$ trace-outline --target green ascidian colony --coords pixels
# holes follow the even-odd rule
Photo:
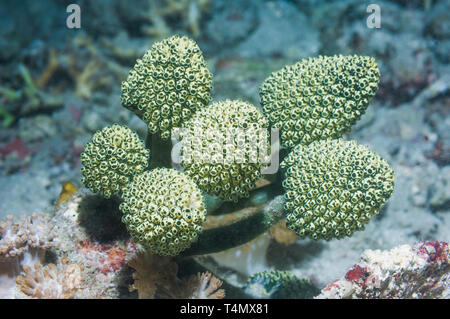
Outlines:
[[[276,311],[267,299],[288,299],[293,308],[299,299],[449,299],[450,289],[450,0],[382,0],[370,2],[357,0],[46,0],[0,1],[0,51],[0,299],[186,299],[184,306],[164,308],[167,317],[199,318],[218,313],[249,314],[253,318]],[[226,304],[222,309],[192,299],[250,299]],[[296,307],[293,316],[308,315],[303,307]],[[158,316],[156,309],[146,302],[147,314]],[[364,315],[349,308],[341,314]],[[131,315],[140,316],[136,308],[127,308]],[[322,313],[319,305],[313,315]]]
[[[255,183],[261,176],[261,169],[267,159],[267,154],[270,149],[267,133],[268,121],[256,107],[246,102],[239,100],[216,101],[204,109],[199,110],[192,119],[185,124],[186,130],[182,135],[183,139],[183,155],[181,163],[185,171],[199,186],[202,191],[209,194],[216,195],[225,200],[234,201],[249,196],[249,191],[255,187]]]
[[[211,101],[212,76],[207,68],[206,63],[198,46],[193,40],[176,35],[155,43],[145,54],[142,59],[138,59],[135,66],[130,72],[127,80],[122,83],[122,104],[135,113],[148,125],[148,129],[151,134],[159,134],[162,139],[166,140],[170,138],[172,128],[181,126],[181,123],[189,119],[199,109],[206,106]]]
[[[321,239],[328,240],[352,235],[356,230],[362,230],[371,217],[377,213],[391,195],[394,188],[394,174],[388,163],[366,147],[351,141],[337,139],[316,141],[307,146],[299,145],[293,149],[280,165],[285,171],[285,178],[283,184],[285,191],[285,203],[287,226],[301,238],[309,237],[316,240]]]
[[[321,56],[314,58],[303,59],[294,65],[287,66],[268,77],[260,88],[260,95],[264,113],[268,118],[273,128],[280,128],[282,147],[291,148],[299,143],[305,145],[315,140],[341,137],[364,113],[368,106],[371,97],[375,95],[378,86],[379,71],[374,58],[361,56]]]
[[[309,280],[298,278],[289,271],[281,270],[271,270],[257,273],[249,277],[244,290],[251,295],[257,298],[286,299],[311,299],[321,291],[313,285]]]
[[[206,211],[201,193],[193,181],[183,173],[172,169],[159,168],[139,174],[129,185],[122,195],[123,201],[119,208],[124,214],[122,219],[135,241],[141,244],[152,253],[165,256],[174,256],[186,249],[194,242],[202,231],[202,225],[205,221]]]
[[[124,191],[134,175],[142,173],[148,164],[149,152],[145,147],[144,143],[139,138],[137,134],[125,126],[114,124],[96,132],[93,136],[90,142],[85,145],[84,151],[81,155],[81,162],[83,166],[81,170],[82,177],[81,182],[94,193],[101,193],[105,198],[109,198],[114,195],[120,196]]]

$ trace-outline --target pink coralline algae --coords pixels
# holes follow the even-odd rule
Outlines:
[[[447,243],[436,241],[427,241],[413,246],[405,245],[398,246],[388,251],[372,250],[367,250],[362,254],[359,264],[355,264],[346,274],[343,278],[335,281],[326,286],[316,298],[321,299],[339,299],[343,298],[362,299],[369,299],[386,298],[397,299],[406,298],[410,299],[435,298],[448,298],[450,294],[450,275],[449,248]]]
[[[3,157],[7,156],[12,153],[15,153],[18,157],[19,159],[23,159],[28,155],[34,152],[36,150],[33,148],[31,148],[25,144],[24,140],[20,138],[17,138],[1,146],[0,147],[0,155]]]
[[[131,242],[127,242],[125,247],[121,247],[113,245],[101,244],[94,243],[86,239],[85,241],[77,243],[77,248],[82,254],[89,263],[91,267],[96,268],[104,274],[106,274],[120,270],[125,263],[126,259],[128,253],[134,253],[135,249],[135,244]]]
[[[346,279],[352,281],[358,281],[362,278],[367,274],[367,269],[365,268],[360,267],[359,265],[355,264],[352,270],[348,271],[345,276]]]
[[[419,254],[420,254],[424,257],[426,257],[428,262],[430,263],[441,262],[448,262],[448,243],[436,241],[426,241],[418,248]]]

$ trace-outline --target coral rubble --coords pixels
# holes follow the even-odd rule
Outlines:
[[[359,264],[355,264],[352,269],[347,272],[344,278],[334,281],[324,288],[318,298],[329,298],[333,299],[350,298],[361,298],[365,299],[388,298],[397,299],[450,298],[450,255],[448,243],[436,241],[426,241],[413,246],[403,245],[395,247],[388,251],[372,250],[367,250],[362,254]]]

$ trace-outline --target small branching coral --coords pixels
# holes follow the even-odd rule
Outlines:
[[[143,14],[143,18],[148,20],[151,24],[151,26],[145,24],[142,28],[142,32],[147,35],[155,37],[163,37],[167,36],[172,32],[170,27],[166,21],[167,18],[172,18],[177,17],[176,20],[182,22],[182,27],[191,33],[195,37],[199,37],[201,29],[200,26],[202,17],[209,7],[212,1],[208,0],[149,0],[149,11]]]
[[[29,69],[23,64],[19,64],[17,70],[18,76],[21,78],[17,81],[20,83],[20,87],[16,88],[5,87],[4,84],[0,85],[0,95],[2,98],[2,104],[6,102],[6,104],[1,106],[0,114],[0,118],[3,118],[2,125],[7,127],[13,123],[16,119],[16,117],[28,115],[42,109],[49,110],[54,110],[61,107],[64,103],[64,100],[60,97],[42,90],[37,84],[33,78]]]
[[[196,279],[198,282],[198,287],[194,291],[190,299],[223,299],[225,296],[225,290],[219,289],[222,285],[222,281],[211,275],[211,273],[207,272],[202,274],[198,273]]]

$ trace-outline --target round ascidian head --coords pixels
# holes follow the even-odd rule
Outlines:
[[[277,270],[270,270],[257,273],[249,277],[246,285],[244,288],[245,292],[257,298],[284,299],[311,299],[320,293],[320,290],[312,284],[309,280],[298,278],[289,271]]]
[[[119,208],[124,214],[122,218],[134,240],[142,245],[154,254],[166,256],[174,256],[186,249],[197,239],[202,230],[202,225],[206,218],[206,211],[201,193],[196,184],[184,174],[173,169],[159,168],[143,173],[135,178],[122,195],[123,201]]]
[[[103,194],[104,198],[109,198],[114,195],[120,196],[134,175],[142,173],[148,164],[149,156],[149,152],[145,147],[144,143],[139,138],[137,134],[125,126],[114,124],[96,132],[93,136],[91,141],[87,143],[81,157],[81,162],[82,166],[81,171],[81,183],[93,192]]]
[[[134,112],[148,125],[148,129],[151,134],[159,134],[162,139],[168,139],[171,134],[171,128],[180,127],[182,123],[190,118],[199,109],[206,106],[211,101],[212,75],[208,70],[201,51],[194,41],[184,36],[182,37],[176,35],[159,42],[154,43],[151,49],[146,52],[142,59],[138,59],[134,67],[130,72],[128,78],[122,84],[122,92],[121,99],[124,106]]]
[[[273,127],[280,129],[282,146],[290,149],[297,144],[307,145],[313,141],[341,137],[361,116],[365,111],[372,96],[374,96],[378,87],[379,75],[379,70],[374,58],[362,56],[339,56],[321,56],[313,58],[304,59],[293,65],[287,66],[268,77],[260,88],[260,94],[263,110]]]
[[[363,229],[373,215],[377,214],[394,190],[394,174],[388,163],[365,146],[359,145],[352,141],[345,141],[341,139],[316,141],[307,146],[297,145],[282,162],[281,166],[285,171],[285,178],[283,184],[285,191],[285,203],[287,226],[301,238],[309,237],[316,240],[321,239],[329,240],[333,238],[341,238],[352,235],[355,231]]]
[[[203,192],[220,197],[225,200],[235,201],[239,198],[248,197],[249,191],[255,187],[255,183],[261,176],[261,169],[267,160],[269,148],[268,135],[268,121],[256,107],[240,100],[224,100],[226,101],[215,102],[206,108],[198,111],[191,120],[186,123],[181,135],[183,144],[181,163],[185,171],[197,184]]]

